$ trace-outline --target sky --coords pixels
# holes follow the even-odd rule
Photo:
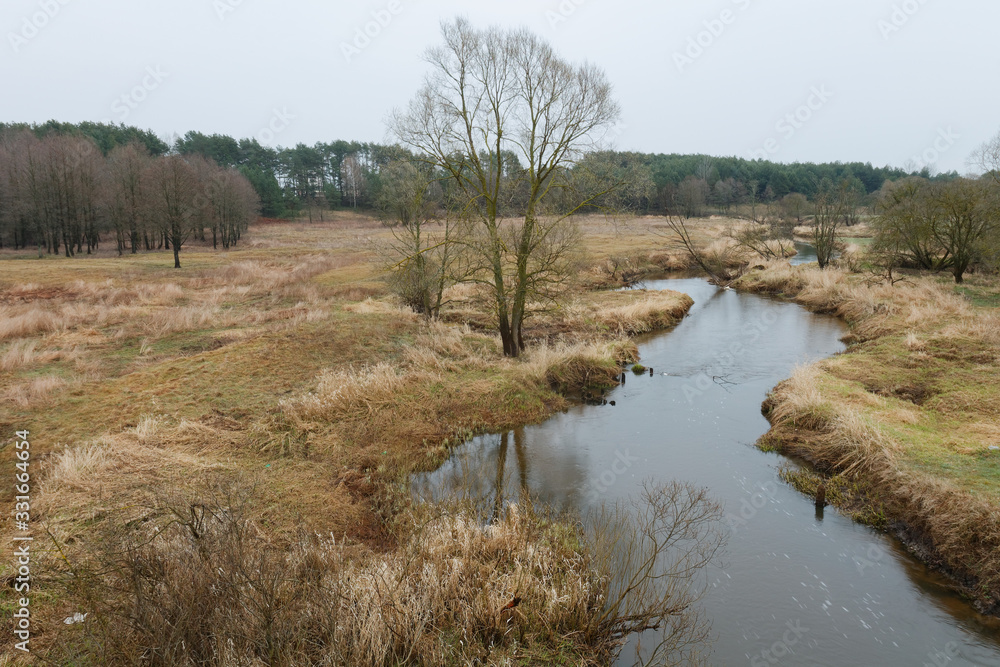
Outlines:
[[[968,156],[1000,130],[1000,45],[996,36],[1000,7],[996,0],[582,0],[354,0],[3,0],[0,10],[0,79],[6,84],[0,102],[0,122],[111,121],[148,128],[166,139],[190,130],[255,138],[274,147],[333,140],[388,141],[385,118],[414,95],[428,70],[422,54],[440,41],[440,23],[463,15],[479,26],[527,27],[549,41],[560,55],[573,62],[588,61],[606,70],[623,111],[613,135],[616,149],[659,153],[700,153],[791,162],[857,161],[937,171],[969,171]]]

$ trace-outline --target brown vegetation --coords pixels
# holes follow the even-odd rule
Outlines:
[[[996,612],[1000,593],[1000,476],[1000,429],[996,428],[1000,390],[1000,312],[975,306],[931,277],[912,277],[904,283],[875,285],[845,271],[773,264],[764,270],[750,273],[739,282],[741,288],[784,294],[817,311],[835,313],[851,324],[849,353],[801,370],[776,390],[767,403],[773,427],[765,442],[812,461],[823,472],[842,476],[868,497],[867,517],[885,517],[921,556],[953,574],[982,608]]]
[[[344,640],[340,630],[309,625],[330,598],[301,599],[321,581],[360,582],[374,573],[411,578],[413,563],[429,560],[453,529],[469,536],[448,559],[435,562],[464,586],[502,551],[511,572],[529,582],[513,626],[492,616],[478,626],[487,610],[510,601],[503,577],[468,610],[455,609],[402,642],[384,642],[403,626],[355,627],[346,651],[378,644],[398,660],[419,654],[432,663],[445,650],[466,657],[480,655],[498,629],[520,628],[528,634],[501,635],[508,655],[550,655],[531,651],[564,651],[575,659],[609,650],[597,633],[581,641],[564,618],[579,622],[594,590],[574,592],[574,603],[547,604],[553,571],[586,579],[589,571],[582,562],[564,563],[581,549],[548,522],[524,521],[519,544],[532,544],[530,553],[498,547],[497,537],[459,510],[416,532],[404,484],[409,472],[438,466],[452,444],[469,434],[537,421],[568,404],[562,393],[613,382],[623,363],[637,358],[627,334],[668,326],[684,315],[691,301],[682,295],[578,291],[564,309],[547,311],[525,326],[534,344],[522,360],[505,359],[499,339],[475,323],[488,319],[471,293],[439,322],[425,321],[390,298],[368,259],[369,239],[381,231],[371,220],[335,215],[332,223],[261,226],[242,249],[222,254],[193,250],[182,270],[173,272],[155,255],[112,258],[113,248],[87,258],[33,261],[29,285],[21,261],[0,263],[0,307],[5,328],[0,348],[0,378],[11,389],[0,422],[31,430],[34,473],[33,522],[51,535],[51,549],[40,552],[35,643],[55,659],[82,660],[85,653],[101,664],[127,663],[158,637],[158,645],[195,655],[267,656],[267,645],[289,639],[284,664],[293,664],[322,638]],[[199,622],[248,623],[236,646],[191,642],[188,631]],[[408,627],[427,592],[444,604],[466,589],[424,591],[414,583],[397,620]],[[218,610],[196,606],[189,587],[220,590]],[[90,608],[103,625],[67,628],[60,620]],[[254,490],[237,502],[216,490],[242,480]],[[483,644],[458,643],[448,628],[468,627]],[[228,548],[241,539],[253,544],[256,561],[233,561],[246,550]],[[266,586],[272,608],[265,613],[253,586]],[[111,566],[124,578],[98,595]],[[277,581],[272,574],[294,566],[303,577]],[[201,543],[188,525],[203,521],[210,529]],[[226,617],[229,602],[257,611]],[[77,656],[61,653],[67,636]],[[156,658],[167,665],[181,653]],[[372,603],[358,588],[354,600]]]

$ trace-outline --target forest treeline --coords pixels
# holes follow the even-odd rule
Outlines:
[[[253,185],[242,172],[199,155],[180,155],[169,152],[167,145],[150,133],[128,128],[84,124],[76,127],[0,127],[0,248],[37,248],[39,254],[89,254],[105,243],[115,243],[119,254],[161,249],[173,250],[175,266],[180,266],[179,251],[189,237],[212,243],[213,247],[234,245],[259,213],[259,200]]]
[[[400,146],[342,140],[275,149],[254,139],[192,131],[168,144],[150,131],[127,126],[85,122],[74,124],[51,121],[40,125],[0,124],[0,135],[27,129],[41,139],[54,135],[89,137],[104,156],[129,143],[140,143],[152,157],[172,155],[201,156],[224,168],[238,170],[252,185],[260,201],[261,214],[266,217],[289,217],[305,211],[345,208],[370,209],[375,205],[388,165],[414,156]],[[886,182],[917,175],[932,176],[925,170],[919,174],[892,167],[875,167],[869,163],[786,164],[732,157],[624,152],[609,152],[603,156],[641,173],[642,187],[632,188],[629,198],[621,204],[638,213],[700,216],[712,211],[723,211],[751,201],[775,202],[797,194],[813,200],[833,183],[847,183],[860,204],[867,204]],[[934,180],[949,180],[959,177],[956,173],[937,175]],[[514,156],[505,169],[518,169]],[[794,209],[798,197],[788,201]]]

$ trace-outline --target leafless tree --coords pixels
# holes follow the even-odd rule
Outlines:
[[[407,109],[394,114],[390,127],[398,139],[443,172],[450,181],[450,188],[463,200],[462,214],[477,222],[476,242],[469,247],[480,256],[483,271],[474,278],[488,288],[505,355],[516,358],[524,350],[523,323],[532,311],[532,303],[550,297],[553,288],[565,281],[565,255],[570,237],[564,224],[568,217],[618,185],[602,184],[596,192],[576,190],[571,167],[602,137],[620,114],[604,72],[591,65],[574,66],[558,57],[550,46],[528,30],[476,29],[463,19],[442,25],[444,45],[427,52],[433,71]]]
[[[916,177],[885,185],[880,194],[877,208],[875,250],[882,254],[883,263],[890,261],[890,253],[895,253],[894,263],[935,271],[950,270],[957,283],[962,283],[965,274],[974,263],[995,253],[994,240],[1000,232],[1000,199],[997,187],[989,178],[978,179],[963,178],[948,182],[934,183]]]
[[[947,183],[935,184],[934,191],[935,202],[940,216],[940,223],[934,226],[934,236],[942,252],[953,258],[950,269],[957,284],[964,283],[964,275],[982,252],[983,242],[994,237],[1000,228],[1000,199],[995,186],[985,180],[967,179],[958,179]]]
[[[699,217],[703,216],[705,211],[705,206],[708,200],[710,190],[706,180],[690,176],[679,185],[677,195],[678,203],[685,218]]]
[[[917,176],[894,182],[887,182],[878,194],[876,205],[876,217],[873,222],[875,233],[874,244],[884,263],[889,262],[895,265],[937,271],[949,268],[953,258],[939,247],[934,229],[938,225],[940,217],[936,210],[930,182]]]
[[[634,633],[655,636],[653,644],[636,657],[637,664],[690,664],[709,637],[710,625],[697,606],[707,587],[699,578],[713,561],[725,542],[721,520],[722,506],[708,497],[706,490],[673,481],[667,484],[646,484],[639,498],[600,508],[588,521],[588,550],[594,555],[595,565],[607,583],[604,606],[590,622],[590,631],[596,635],[622,639]]]
[[[816,249],[817,259],[820,268],[824,269],[830,264],[838,246],[837,237],[837,230],[845,222],[845,214],[849,205],[848,187],[846,181],[838,187],[826,186],[816,198],[814,207],[815,211],[813,222],[813,244]]]
[[[205,217],[212,234],[213,248],[217,248],[219,243],[227,249],[236,244],[251,222],[259,215],[260,207],[259,197],[247,179],[235,169],[225,169],[212,165],[211,173],[201,182],[202,194],[205,200]]]
[[[980,169],[995,182],[1000,186],[1000,132],[998,134],[978,148],[972,155],[971,161],[974,166]]]
[[[195,198],[197,191],[198,176],[195,167],[181,156],[171,155],[153,162],[143,180],[148,213],[162,236],[173,250],[175,268],[181,268],[179,256],[181,247],[201,221],[196,219],[198,215]]]
[[[693,239],[685,221],[679,217],[668,217],[666,224],[671,233],[669,239],[673,246],[685,252],[693,262],[707,274],[711,283],[724,287],[729,285],[745,273],[747,268],[747,263],[741,255],[741,249],[734,245],[728,245],[718,252],[709,251],[699,246]]]
[[[341,169],[341,181],[343,185],[343,190],[346,196],[351,200],[353,208],[357,208],[357,204],[358,200],[362,195],[366,186],[366,181],[364,171],[356,156],[351,155],[344,159]]]
[[[381,249],[390,266],[393,288],[408,306],[430,318],[437,318],[444,303],[444,291],[460,278],[457,267],[464,245],[468,240],[463,220],[448,210],[440,185],[427,166],[410,162],[396,161],[386,166],[382,173],[381,185],[375,197],[376,210],[392,234],[392,240]]]
[[[804,216],[808,213],[808,198],[804,195],[800,193],[790,193],[781,200],[781,208],[787,218],[792,219],[797,223],[801,224]]]
[[[138,253],[141,237],[145,236],[148,245],[148,231],[143,214],[145,205],[142,199],[142,179],[149,167],[151,159],[144,147],[138,143],[114,148],[108,156],[108,166],[104,181],[105,208],[115,231],[119,256],[128,248],[132,254]]]

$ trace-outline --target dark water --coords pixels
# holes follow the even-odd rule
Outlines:
[[[798,253],[789,260],[792,265],[798,265],[816,262],[818,261],[816,250],[814,246],[805,242],[795,241],[794,244]]]
[[[703,604],[715,628],[710,663],[718,665],[1000,665],[1000,624],[979,615],[948,590],[943,581],[911,557],[892,539],[842,517],[831,507],[819,518],[812,502],[780,481],[776,469],[788,460],[756,450],[752,445],[769,427],[759,408],[768,391],[801,364],[841,352],[844,329],[836,319],[811,314],[795,304],[719,289],[698,278],[650,282],[649,289],[670,289],[688,293],[697,301],[688,318],[673,331],[639,341],[643,364],[654,369],[655,376],[628,376],[627,383],[607,395],[617,406],[577,406],[540,424],[506,434],[481,437],[466,444],[437,472],[415,478],[414,488],[432,493],[447,493],[471,482],[481,497],[516,496],[522,488],[554,506],[584,510],[601,501],[633,496],[645,479],[684,480],[709,488],[713,496],[724,502],[731,533],[722,565],[708,573],[710,588]]]

